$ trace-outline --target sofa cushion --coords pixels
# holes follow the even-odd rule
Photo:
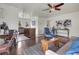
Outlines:
[[[79,53],[79,37],[76,37],[75,40],[74,40],[69,48],[65,53],[66,54],[74,54]]]

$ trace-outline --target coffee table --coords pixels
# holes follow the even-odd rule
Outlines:
[[[60,39],[58,38],[53,38],[49,40],[42,39],[44,40],[41,40],[41,48],[44,52],[48,50],[48,45],[55,45],[56,47],[60,47],[59,43],[60,41]]]

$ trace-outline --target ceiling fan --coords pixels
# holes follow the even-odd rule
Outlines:
[[[48,4],[48,6],[49,8],[42,10],[44,11],[49,10],[49,14],[50,13],[55,10],[60,11],[62,9],[60,7],[64,5],[64,3],[60,3],[58,4]]]

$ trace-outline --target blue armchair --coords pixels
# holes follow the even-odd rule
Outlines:
[[[45,27],[44,30],[44,35],[47,39],[51,39],[55,36],[54,35],[52,31],[51,33],[48,27]]]

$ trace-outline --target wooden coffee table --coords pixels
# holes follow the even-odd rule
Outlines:
[[[60,47],[59,43],[60,41],[60,39],[58,38],[52,38],[54,39],[47,40],[43,39],[42,41],[41,39],[41,49],[45,52],[47,49],[48,51],[48,45],[55,45],[56,47]]]

